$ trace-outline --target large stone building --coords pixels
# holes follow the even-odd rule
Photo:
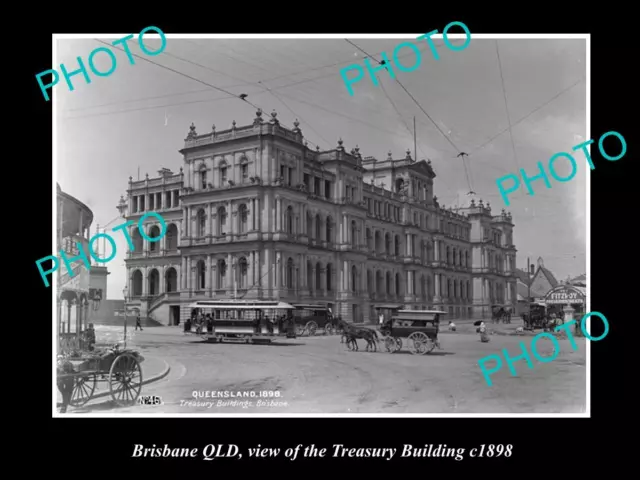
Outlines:
[[[131,302],[138,303],[143,313],[164,324],[174,324],[190,315],[188,304],[196,300],[214,298],[274,299],[327,304],[349,321],[363,322],[374,321],[376,309],[405,304],[406,308],[444,308],[453,318],[488,315],[491,303],[516,303],[515,252],[511,214],[492,215],[489,205],[474,202],[456,212],[440,206],[433,194],[435,174],[430,162],[412,160],[409,151],[403,159],[362,157],[357,147],[347,152],[341,139],[334,150],[309,149],[296,120],[293,130],[281,126],[274,111],[266,122],[259,110],[252,124],[217,132],[214,127],[207,133],[198,135],[193,124],[181,151],[185,161],[178,174],[162,168],[158,177],[135,181],[129,179],[127,220],[137,221],[145,212],[158,211],[167,223],[167,234],[158,242],[143,241],[135,225],[130,229],[135,249],[126,256]],[[148,236],[159,236],[160,226],[148,220]]]

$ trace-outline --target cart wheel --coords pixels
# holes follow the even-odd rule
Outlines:
[[[314,336],[318,328],[317,322],[311,321],[306,324],[305,329],[306,330],[309,332],[309,336]]]
[[[140,365],[137,359],[131,353],[123,353],[116,358],[112,364],[109,374],[109,386],[111,395],[115,403],[121,406],[129,406],[135,403],[140,394],[142,383],[142,373]]]
[[[428,344],[430,340],[426,334],[422,332],[413,332],[408,338],[409,348],[412,354],[426,354],[429,350]]]
[[[398,350],[396,341],[393,337],[387,336],[384,341],[385,347],[388,352],[393,353]]]
[[[95,375],[88,375],[84,376],[80,376],[76,377],[71,399],[70,405],[76,407],[80,407],[86,404],[91,398],[96,388],[97,380]]]
[[[328,323],[327,323],[324,328],[325,335],[332,335],[336,332],[335,331],[332,325]]]

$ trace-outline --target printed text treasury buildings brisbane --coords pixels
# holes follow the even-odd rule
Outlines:
[[[453,318],[488,317],[492,303],[515,304],[516,296],[515,257],[512,216],[506,212],[492,217],[489,204],[471,202],[469,206],[453,211],[440,206],[433,194],[434,172],[429,161],[414,161],[408,151],[405,159],[362,157],[358,147],[347,153],[341,139],[332,151],[309,150],[296,120],[293,130],[281,126],[274,111],[266,122],[259,110],[252,125],[216,131],[198,135],[193,124],[183,147],[184,166],[177,175],[163,168],[158,178],[129,181],[127,219],[136,221],[130,230],[135,249],[127,254],[126,262],[130,302],[140,304],[141,314],[164,324],[174,324],[190,315],[188,304],[196,300],[240,298],[326,304],[348,321],[376,322],[377,310],[402,305],[409,309],[442,308]],[[137,220],[146,211],[157,211],[164,217],[168,230],[159,243],[144,242],[138,231]],[[150,224],[148,236],[159,236],[159,226]]]

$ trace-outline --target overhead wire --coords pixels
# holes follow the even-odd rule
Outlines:
[[[579,84],[583,81],[585,77],[581,77],[580,79],[569,86],[562,90],[557,94],[525,115],[515,122],[511,124],[511,126],[504,129],[491,137],[483,143],[470,151],[473,153],[483,148],[497,138],[529,117],[549,104],[571,89]]]
[[[66,111],[78,111],[120,104],[134,103],[149,100],[161,98],[167,98],[211,91],[207,89],[196,90],[188,92],[181,92],[156,96],[144,97],[123,101],[106,103],[74,109],[69,109]],[[258,81],[263,83],[286,77],[295,76],[299,74],[345,64],[354,60],[348,60],[301,71],[260,80]],[[300,80],[282,85],[271,87],[272,90],[278,90],[287,88],[304,83],[315,82],[320,79],[327,78],[331,76],[335,76],[335,71],[327,74],[311,78]],[[244,81],[241,83],[221,86],[221,88],[247,87],[253,85],[257,82],[248,82]],[[183,41],[189,42],[200,47],[202,45],[187,39],[180,39]],[[414,54],[410,53],[403,55],[398,55],[398,58],[405,58]],[[228,55],[226,56],[237,61],[242,62],[242,60]],[[247,65],[252,66],[252,65],[244,61]],[[436,45],[437,48],[443,45]],[[221,54],[224,52],[216,52]]]
[[[383,93],[390,103],[407,130],[411,135],[417,136],[417,132],[413,131],[412,130],[404,119],[403,115],[402,115],[397,107],[384,87],[383,83],[376,74],[376,78],[378,78],[379,85],[381,86]],[[429,158],[422,149],[422,147],[418,142],[418,148],[422,154],[423,158]],[[442,182],[447,190],[453,192],[453,190],[444,182]]]
[[[464,160],[464,155],[468,155],[461,151],[453,142],[441,129],[429,114],[408,90],[396,76],[395,80],[416,105],[426,116],[445,139],[449,142],[462,158],[463,167],[469,189],[469,193],[473,193],[473,190],[470,181],[466,164]],[[359,50],[368,57],[374,60],[384,66],[382,62],[377,60],[355,43],[347,39],[344,40]]]
[[[144,60],[152,64],[168,70],[185,77],[195,81],[203,84],[221,92],[225,93],[231,97],[235,97],[244,102],[252,106],[258,110],[265,111],[261,107],[248,100],[245,98],[241,98],[240,95],[236,95],[222,88],[201,80],[197,78],[184,73],[153,61],[147,58],[145,58],[132,52],[128,52],[132,55]],[[111,47],[112,45],[106,42],[100,41],[102,40],[95,39],[97,42],[102,43]],[[310,144],[318,146],[313,142],[307,140]],[[123,50],[118,48],[118,50],[125,51]],[[285,126],[287,124],[281,124]]]
[[[520,170],[520,166],[518,160],[517,153],[513,136],[511,120],[508,104],[506,91],[503,72],[500,56],[498,40],[495,40],[496,52],[497,58],[501,82],[502,91],[507,119],[510,139],[512,150],[514,157],[515,164],[518,171]],[[521,187],[524,191],[524,185],[522,182]]]

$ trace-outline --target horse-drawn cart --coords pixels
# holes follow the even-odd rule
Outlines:
[[[401,350],[403,344],[402,339],[406,337],[407,345],[412,354],[427,354],[433,351],[436,346],[440,347],[438,339],[440,316],[447,313],[443,311],[429,310],[400,310],[385,323],[384,323],[380,331],[385,338],[384,342],[387,350],[391,353]]]
[[[121,406],[133,405],[140,395],[142,384],[142,372],[140,364],[144,359],[138,352],[128,349],[123,350],[117,345],[112,348],[99,352],[83,352],[79,357],[68,356],[60,358],[58,362],[57,381],[59,385],[69,384],[73,380],[73,388],[69,405],[76,407],[83,406],[93,397],[97,384],[103,382],[108,384],[110,394],[114,402]]]

